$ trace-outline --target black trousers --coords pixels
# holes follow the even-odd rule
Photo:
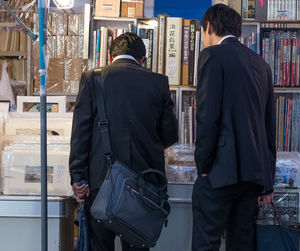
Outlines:
[[[192,251],[215,251],[219,250],[221,242],[221,236],[225,229],[227,229],[226,236],[226,251],[255,251],[255,246],[254,238],[255,234],[255,217],[257,200],[261,187],[253,183],[245,182],[230,186],[221,188],[213,189],[209,181],[208,177],[198,177],[194,186],[192,198],[193,221]]]
[[[92,251],[114,251],[115,249],[114,242],[116,235],[100,223],[97,222],[90,213],[90,209],[95,198],[97,194],[97,191],[93,191],[90,195],[86,200],[85,202],[86,214],[88,222],[89,238],[89,250]],[[125,241],[121,240],[122,247],[122,251],[149,251],[149,249],[147,248],[142,248],[144,249],[132,247],[127,243]]]

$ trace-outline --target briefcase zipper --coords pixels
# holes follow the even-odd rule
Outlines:
[[[146,197],[144,196],[145,199],[150,203],[159,209],[161,209],[167,216],[168,214],[164,209],[160,207],[152,201]],[[131,195],[136,194],[140,196],[142,195],[137,191],[128,185],[126,185],[127,189],[130,191]]]

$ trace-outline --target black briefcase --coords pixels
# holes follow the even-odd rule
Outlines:
[[[93,77],[94,79],[95,95],[99,94],[101,98],[96,98],[98,118],[102,119],[98,121],[98,126],[101,133],[102,145],[107,164],[107,173],[104,182],[101,186],[91,208],[91,213],[94,218],[98,220],[113,232],[120,236],[124,240],[128,243],[138,248],[154,247],[160,235],[163,225],[166,224],[168,215],[170,211],[170,206],[168,202],[168,195],[166,194],[167,180],[165,175],[161,172],[155,169],[148,169],[142,173],[137,173],[122,163],[117,161],[111,164],[111,158],[112,154],[109,133],[109,122],[106,117],[101,77],[101,70],[95,70]],[[147,181],[145,176],[153,173],[161,178],[163,186],[159,187]]]
[[[165,188],[159,188],[144,179],[144,176],[149,173],[155,173],[165,177],[163,173],[153,169],[149,169],[139,174],[137,174],[120,162],[115,162],[108,170],[107,176],[98,193],[91,208],[91,213],[94,218],[98,220],[113,232],[120,236],[124,240],[128,243],[139,248],[154,247],[160,235],[161,231],[167,220],[168,215],[170,211],[167,194],[162,190]]]

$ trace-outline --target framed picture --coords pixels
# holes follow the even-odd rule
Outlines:
[[[17,112],[40,112],[40,97],[38,96],[18,96],[17,99]],[[47,112],[56,113],[65,113],[66,111],[66,96],[47,96]]]

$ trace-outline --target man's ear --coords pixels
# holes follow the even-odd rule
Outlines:
[[[109,64],[113,64],[112,63],[114,59],[109,52]]]
[[[138,60],[140,65],[141,66],[142,66],[146,58],[145,57],[144,55],[142,58]]]
[[[213,32],[214,32],[211,25],[209,21],[207,21],[207,31],[210,36]]]

